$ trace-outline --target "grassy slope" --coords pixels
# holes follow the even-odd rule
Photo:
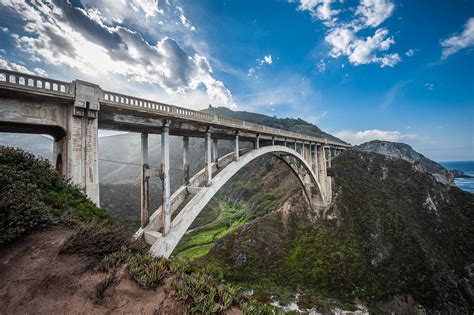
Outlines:
[[[324,307],[330,297],[350,304],[357,297],[370,304],[373,310],[380,312],[381,303],[400,295],[410,295],[430,311],[466,312],[467,307],[455,283],[466,274],[464,267],[473,262],[474,234],[473,217],[474,197],[458,189],[439,184],[428,174],[418,171],[408,162],[384,157],[380,155],[360,152],[346,152],[335,160],[333,169],[337,195],[333,204],[326,214],[326,220],[310,220],[316,216],[301,203],[293,200],[290,211],[281,209],[249,224],[221,239],[205,258],[224,278],[255,288],[264,288],[267,292],[284,294],[299,289],[306,293],[305,303]],[[428,200],[433,200],[434,209]]]

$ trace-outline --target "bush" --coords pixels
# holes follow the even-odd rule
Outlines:
[[[93,202],[83,195],[78,188],[63,180],[61,176],[53,169],[47,160],[36,157],[19,149],[0,146],[0,245],[7,243],[39,226],[49,223],[53,220],[75,224],[86,222],[101,224],[111,222],[111,216],[106,210],[95,206]]]

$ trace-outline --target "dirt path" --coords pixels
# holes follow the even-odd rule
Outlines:
[[[182,308],[162,287],[155,290],[144,290],[126,276],[122,277],[116,286],[107,290],[103,301],[99,304],[95,303],[95,287],[107,274],[98,271],[98,260],[78,255],[58,255],[63,242],[75,232],[64,227],[50,227],[33,233],[7,246],[0,249],[0,314],[107,314],[111,313],[154,314],[182,314]]]

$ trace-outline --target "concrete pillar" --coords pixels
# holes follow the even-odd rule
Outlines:
[[[141,227],[145,227],[149,221],[149,177],[147,174],[147,170],[149,167],[148,144],[148,133],[141,133],[141,165],[142,163],[141,174],[142,178],[141,183]]]
[[[218,139],[216,138],[214,138],[212,142],[212,160],[217,163],[218,161],[219,156],[218,155],[218,147],[217,149]]]
[[[297,143],[295,139],[294,146],[294,150],[297,151]]]
[[[328,147],[327,153],[328,155],[328,160],[327,158],[328,164],[329,169],[332,165],[332,151],[331,147]]]
[[[312,150],[312,144],[310,141],[309,146],[309,153],[308,151],[309,160],[310,168],[313,169],[313,165]]]
[[[276,145],[275,144],[275,136],[272,136],[272,146]]]
[[[209,127],[206,133],[205,144],[205,151],[206,171],[206,186],[207,186],[211,184],[212,176],[212,163],[211,144],[211,140],[212,142],[211,135],[211,131]]]
[[[303,140],[302,145],[302,153],[303,159],[307,160],[306,157],[305,147],[305,143]]]
[[[100,87],[94,84],[82,81],[75,81],[72,88],[74,89],[75,99],[73,106],[69,108],[67,136],[56,143],[56,164],[63,169],[63,175],[81,188],[81,190],[98,206],[100,205],[99,190],[98,159],[98,122],[99,100],[102,94]]]
[[[254,148],[257,149],[261,148],[260,147],[260,134],[257,134],[256,136]]]
[[[284,146],[287,147],[287,138],[285,138],[284,142]]]
[[[234,143],[235,141],[234,150],[234,160],[238,160],[239,158],[239,135],[238,131],[236,131],[235,136],[235,138]]]
[[[189,164],[188,160],[189,146],[189,137],[185,136],[182,138],[183,142],[183,185],[188,185],[189,183]]]
[[[318,178],[321,186],[322,192],[322,193],[327,201],[327,183],[326,179],[327,179],[326,159],[325,154],[325,150],[323,145],[319,145],[318,148],[317,152],[318,158]]]
[[[169,127],[170,123],[169,120],[165,120],[163,126],[164,124],[163,130],[161,136],[161,168],[162,190],[163,195],[162,200],[162,212],[163,232],[164,237],[169,233],[171,226],[171,220],[170,197],[170,158],[169,135]]]
[[[332,196],[332,178],[328,176],[327,179],[327,189],[328,201],[330,201]],[[328,149],[328,167],[331,168],[332,166],[332,154],[330,146]]]
[[[319,180],[319,176],[318,169],[319,169],[318,164],[318,144],[315,144],[314,152],[313,165],[313,170],[318,180]]]

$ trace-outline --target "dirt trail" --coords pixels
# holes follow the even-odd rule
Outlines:
[[[31,233],[27,236],[7,246],[0,249],[0,314],[106,314],[110,313],[157,314],[181,314],[183,310],[181,305],[161,287],[156,290],[144,290],[125,275],[115,287],[107,289],[104,300],[100,303],[95,302],[96,285],[107,275],[102,272],[98,271],[98,260],[80,255],[60,255],[59,250],[66,239],[75,231],[59,226],[45,229]]]

